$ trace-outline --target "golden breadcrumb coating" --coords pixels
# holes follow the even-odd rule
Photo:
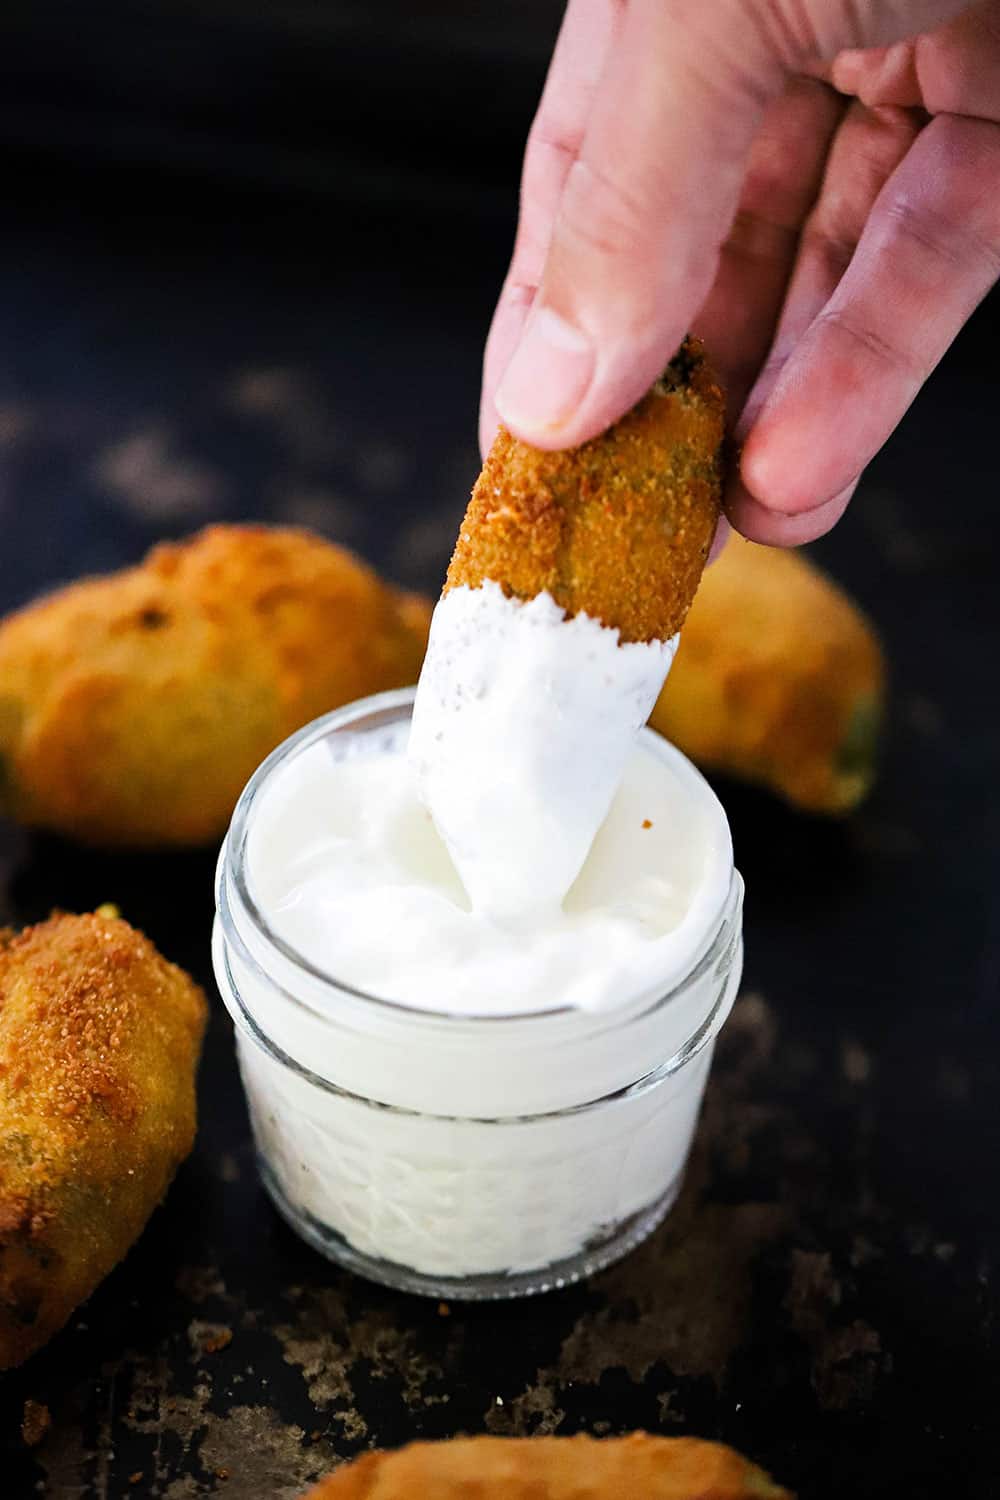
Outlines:
[[[241,789],[260,761],[285,737],[319,714],[370,693],[417,681],[430,619],[427,602],[396,590],[350,553],[305,531],[257,526],[213,526],[184,542],[156,547],[139,567],[72,585],[8,618],[0,627],[0,810],[22,821],[107,845],[188,845],[221,838]]]
[[[457,1500],[792,1500],[768,1476],[728,1447],[691,1438],[665,1438],[636,1433],[623,1438],[597,1440],[587,1436],[522,1438],[474,1437],[435,1443],[416,1443],[396,1452],[368,1455],[338,1471],[310,1491],[307,1500]]]
[[[193,1143],[195,1128],[195,1073],[207,1011],[203,993],[183,971],[164,960],[148,940],[120,918],[96,914],[55,916],[20,933],[0,932],[0,1369],[18,1364],[50,1338],[135,1242]]]
[[[700,578],[719,516],[724,408],[723,396],[698,343],[689,338],[662,378],[630,412],[601,436],[570,451],[546,452],[532,448],[501,427],[472,494],[446,580],[445,589],[493,580],[510,595],[527,599],[547,590],[568,615],[583,612],[618,630],[622,641],[668,640],[682,625]]]
[[[764,783],[804,810],[841,813],[861,800],[874,777],[885,690],[885,665],[878,639],[860,610],[802,554],[756,545],[734,536],[706,573],[685,626],[672,670],[649,722],[700,765]]]

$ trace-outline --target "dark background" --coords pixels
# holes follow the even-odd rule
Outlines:
[[[805,1497],[998,1495],[993,1437],[998,1386],[997,1002],[1000,985],[1000,819],[992,793],[1000,743],[996,705],[996,303],[981,310],[864,481],[848,518],[815,552],[860,599],[884,635],[894,676],[892,720],[882,780],[864,811],[840,826],[793,815],[763,794],[721,785],[747,886],[747,981],[720,1047],[688,1191],[666,1227],[628,1261],[590,1284],[541,1301],[449,1312],[351,1280],[302,1247],[275,1217],[256,1186],[226,1017],[216,999],[201,1084],[201,1132],[195,1153],[136,1249],[47,1351],[0,1381],[0,1497],[291,1496],[343,1456],[422,1433],[653,1430],[719,1436],[747,1450]],[[6,217],[0,243],[0,608],[80,573],[135,561],[152,541],[221,517],[299,521],[359,548],[401,582],[435,590],[476,468],[475,423],[481,345],[511,242],[520,151],[558,18],[555,6],[296,4],[134,0],[95,8],[9,0],[0,27],[0,120]],[[213,854],[112,859],[0,828],[0,923],[112,900],[209,987]],[[25,1398],[49,1405],[53,1429],[30,1451],[19,1436]]]

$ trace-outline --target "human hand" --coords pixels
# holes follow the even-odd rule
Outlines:
[[[758,541],[791,546],[818,537],[840,518],[865,466],[886,440],[944,351],[1000,274],[1000,0],[731,0],[570,0],[525,156],[518,235],[485,355],[481,439],[485,451],[500,416],[516,435],[542,448],[575,446],[619,418],[652,383],[690,326],[705,339],[728,390],[741,463],[728,480],[727,511],[737,528]]]

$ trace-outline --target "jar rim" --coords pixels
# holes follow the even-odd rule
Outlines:
[[[273,930],[250,888],[246,851],[252,810],[265,785],[279,767],[333,732],[365,718],[368,730],[390,724],[413,705],[417,688],[411,686],[361,698],[323,715],[291,734],[261,762],[241,793],[220,853],[217,875],[217,906],[223,925],[231,930],[247,959],[260,968],[259,960],[250,952],[234,918],[229,892],[256,933],[296,973],[306,976],[311,984],[416,1024],[455,1023],[472,1026],[522,1026],[581,1014],[579,1008],[568,1004],[527,1011],[477,1013],[455,1008],[418,1006],[369,992],[322,969]],[[732,936],[727,915],[742,895],[743,883],[734,865],[725,897],[706,928],[708,935],[692,965],[664,992],[656,983],[637,993],[627,1005],[596,1009],[588,1014],[598,1023],[603,1016],[609,1026],[635,1020],[669,1003],[698,980],[720,958]],[[701,780],[699,772],[670,743],[646,727],[639,734],[649,736],[664,759],[678,759]],[[268,976],[289,1003],[330,1024],[334,1022]]]

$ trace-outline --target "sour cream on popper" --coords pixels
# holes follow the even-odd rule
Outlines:
[[[478,588],[454,587],[438,602],[416,699],[409,753],[420,793],[450,853],[475,910],[505,921],[530,921],[559,907],[578,875],[619,786],[638,731],[646,721],[669,670],[677,640],[619,643],[618,632],[581,613],[569,618],[547,592],[526,601],[507,596],[497,583],[487,582]]]

